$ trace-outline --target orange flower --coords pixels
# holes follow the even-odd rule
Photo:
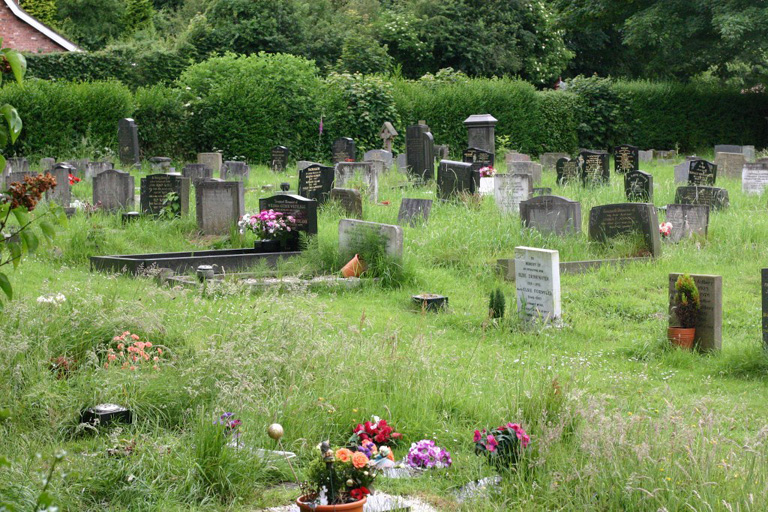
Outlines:
[[[391,450],[387,456],[388,459],[392,461],[394,461],[395,460],[392,452]]]
[[[349,449],[345,448],[340,448],[342,449],[337,450],[335,454],[336,457],[339,461],[344,462],[348,462],[352,456],[353,454]]]
[[[150,342],[145,342],[145,348],[150,348],[154,345]]]
[[[363,468],[368,464],[369,460],[365,454],[361,452],[355,452],[352,456],[352,462],[355,468],[359,469]]]

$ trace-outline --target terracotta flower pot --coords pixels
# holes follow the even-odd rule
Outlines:
[[[306,496],[297,498],[296,503],[301,511],[328,512],[336,511],[341,512],[363,512],[367,498],[365,497],[358,501],[351,503],[335,505],[311,505],[305,502]]]
[[[358,254],[354,254],[356,255],[341,269],[342,274],[345,278],[354,277],[360,277],[366,269],[366,265],[360,258]]]
[[[693,347],[695,335],[695,328],[668,327],[668,339],[674,344],[684,349],[690,350]]]

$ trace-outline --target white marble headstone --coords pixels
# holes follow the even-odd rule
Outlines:
[[[533,187],[533,180],[531,175],[527,174],[498,174],[493,177],[494,181],[494,197],[497,205],[501,211],[508,214],[515,213],[519,213],[519,206],[521,202],[531,198]]]
[[[550,250],[520,246],[515,248],[515,264],[517,305],[518,313],[526,320],[546,322],[557,321],[561,316],[561,297],[559,252],[555,250]]]

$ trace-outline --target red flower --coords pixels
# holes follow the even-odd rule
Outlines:
[[[384,443],[386,441],[386,437],[385,435],[380,433],[380,434],[375,435],[373,439],[375,443],[380,444]]]
[[[70,186],[80,182],[81,180],[80,178],[75,176],[71,174],[69,174],[68,177]]]
[[[394,439],[398,439],[398,440],[402,438],[402,434],[400,433],[392,433],[391,436]]]
[[[351,497],[355,500],[358,501],[360,500],[367,495],[370,495],[370,491],[365,487],[364,486],[351,490],[350,493]]]

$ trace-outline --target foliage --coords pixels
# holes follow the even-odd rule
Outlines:
[[[90,50],[98,50],[103,48],[107,43],[120,37],[126,28],[124,15],[126,11],[126,2],[119,0],[57,0],[59,26],[64,34],[83,48]],[[119,78],[119,75],[99,77],[103,79],[114,77]],[[67,52],[60,55],[68,55]],[[76,70],[76,66],[71,66]]]
[[[392,67],[392,58],[387,52],[387,45],[381,45],[374,37],[361,33],[353,32],[347,36],[343,43],[341,55],[336,65],[339,71],[350,73],[361,73],[365,74],[388,73]]]
[[[604,78],[580,76],[568,81],[568,91],[577,95],[582,100],[582,106],[579,112],[579,122],[577,127],[579,142],[584,147],[596,149],[615,146],[622,143],[629,134],[628,125],[628,101],[611,79]]]
[[[504,294],[501,288],[497,288],[491,292],[489,302],[489,318],[496,319],[503,318],[505,313],[506,302]]]
[[[700,314],[700,301],[699,292],[694,280],[689,274],[682,274],[678,278],[675,284],[675,293],[673,305],[673,312],[681,327],[686,328],[695,328]]]
[[[319,453],[309,466],[307,486],[308,496],[318,501],[324,499],[327,504],[340,504],[357,501],[365,495],[370,493],[368,488],[373,482],[376,476],[376,470],[373,461],[361,451],[352,451],[346,448],[332,449],[327,441],[318,446]]]
[[[530,438],[523,428],[517,423],[510,423],[488,430],[475,430],[473,440],[475,444],[475,454],[484,455],[498,470],[511,469],[517,466],[525,448],[530,444]]]
[[[194,152],[188,132],[188,113],[184,106],[183,92],[176,88],[170,88],[157,85],[136,90],[133,98],[134,110],[132,115],[139,127],[140,146],[144,156],[165,155],[186,158],[191,158]]]
[[[131,33],[147,28],[151,27],[154,10],[152,0],[127,0],[124,17],[126,30]]]
[[[56,0],[21,0],[20,7],[29,14],[50,27],[56,27],[57,22],[56,18],[57,10]]]

